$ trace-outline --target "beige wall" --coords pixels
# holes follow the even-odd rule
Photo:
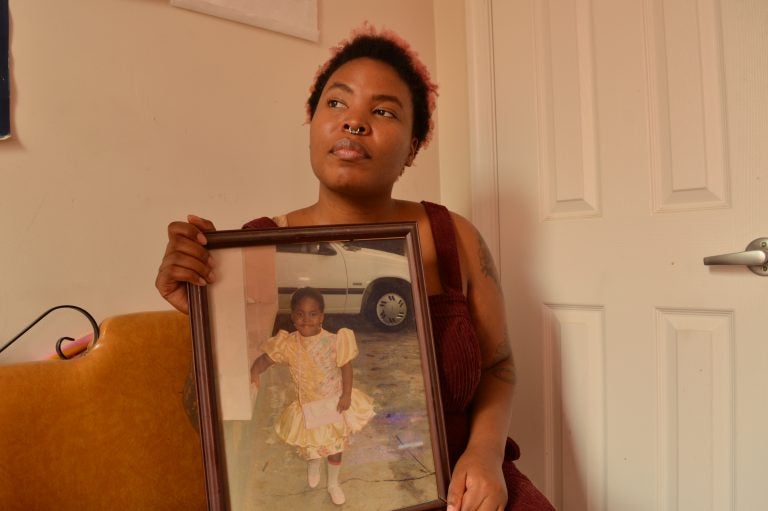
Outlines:
[[[119,313],[167,308],[152,286],[164,246],[166,223],[192,212],[214,219],[219,228],[236,228],[252,217],[282,213],[315,200],[316,186],[307,162],[308,129],[304,124],[304,103],[312,77],[331,46],[364,20],[395,29],[413,44],[433,71],[437,65],[433,5],[431,0],[320,0],[320,43],[314,43],[176,8],[164,0],[11,0],[12,113],[13,139],[0,143],[0,202],[3,258],[0,267],[0,343],[4,342],[45,309],[64,302],[84,306],[100,320]],[[436,139],[396,187],[397,196],[408,199],[441,200],[439,162],[451,161]],[[84,334],[89,326],[72,313],[59,312],[26,340],[0,356],[0,362],[48,353],[59,336]],[[437,25],[445,38],[446,25],[464,27],[454,15],[463,2],[450,0],[438,9]],[[450,77],[463,74],[464,64],[447,61],[444,68]],[[449,204],[465,212],[462,195],[451,190]],[[458,95],[455,87],[445,87],[447,97]]]

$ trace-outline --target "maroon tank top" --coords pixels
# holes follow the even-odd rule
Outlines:
[[[449,212],[444,206],[423,202],[431,227],[443,293],[429,296],[430,315],[437,358],[446,426],[449,457],[452,466],[464,450],[469,437],[470,417],[469,407],[479,384],[481,373],[481,357],[479,343],[471,320],[467,298],[464,294],[454,224]]]
[[[443,206],[422,201],[428,216],[436,250],[443,294],[429,296],[430,314],[437,355],[451,469],[468,444],[470,430],[471,405],[481,377],[482,363],[479,343],[470,314],[468,301],[463,292],[460,264],[454,224],[449,211]],[[507,488],[508,499],[505,511],[555,511],[548,500],[514,464],[520,455],[519,446],[509,437],[506,442],[502,470]]]

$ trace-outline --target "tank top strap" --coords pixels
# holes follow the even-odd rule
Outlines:
[[[276,222],[272,218],[266,217],[259,217],[261,218],[254,219],[248,222],[241,227],[244,229],[258,229],[277,228],[278,226]]]
[[[449,211],[445,206],[428,202],[422,201],[429,220],[436,252],[439,271],[443,287],[447,290],[462,292],[461,271],[454,224]]]

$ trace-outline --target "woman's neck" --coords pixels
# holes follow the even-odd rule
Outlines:
[[[370,223],[399,221],[404,220],[402,202],[391,197],[359,199],[351,199],[325,196],[321,193],[317,202],[309,207],[296,211],[288,215],[289,225],[324,225]]]

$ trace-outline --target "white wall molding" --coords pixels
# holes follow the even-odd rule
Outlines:
[[[469,106],[472,221],[483,236],[495,260],[500,262],[499,194],[497,153],[496,149],[495,92],[494,88],[492,7],[490,0],[465,0],[466,16]]]

